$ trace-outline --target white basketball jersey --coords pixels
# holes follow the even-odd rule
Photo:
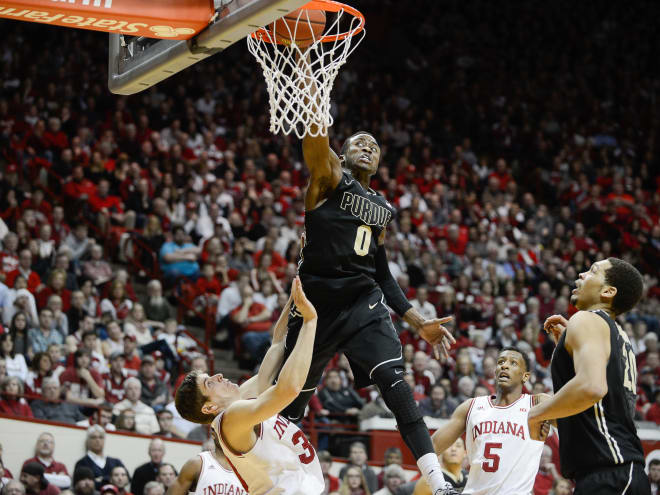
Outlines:
[[[473,399],[468,412],[466,424],[466,444],[470,469],[467,484],[462,493],[473,495],[531,495],[544,444],[530,438],[528,426],[528,413],[532,406],[532,396],[524,393],[517,401],[507,406],[494,406],[490,396],[483,396]]]
[[[220,464],[209,451],[205,451],[197,455],[202,459],[202,468],[196,486],[195,495],[248,495],[248,491],[242,485],[238,477],[231,469],[227,469]]]
[[[324,491],[325,485],[319,461],[314,448],[302,431],[293,423],[279,415],[274,416],[257,426],[257,440],[251,451],[241,454],[232,450],[223,439],[220,426],[224,412],[214,420],[213,425],[228,461],[251,495],[277,495],[319,495]]]

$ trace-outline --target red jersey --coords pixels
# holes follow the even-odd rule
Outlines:
[[[73,393],[76,398],[92,398],[93,396],[86,383],[79,377],[75,368],[73,367],[68,367],[60,376],[60,383]],[[96,370],[90,368],[88,369],[93,379],[99,387],[103,388],[104,384],[102,378]]]
[[[129,374],[124,370],[122,370],[122,374],[118,377],[108,372],[103,374],[102,377],[104,385],[105,395],[105,400],[113,404],[123,401],[125,393],[124,386],[125,381],[129,378]]]

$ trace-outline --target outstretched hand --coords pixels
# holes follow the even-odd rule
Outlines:
[[[546,420],[538,422],[530,418],[528,421],[528,426],[531,438],[534,440],[545,442],[551,430],[551,422]]]
[[[449,358],[449,350],[452,344],[456,342],[450,331],[442,325],[454,319],[451,315],[446,317],[427,320],[420,324],[418,328],[419,335],[426,341],[432,345],[436,359],[440,359],[439,347],[441,347],[443,355],[447,358]]]
[[[543,328],[550,336],[556,345],[558,342],[561,335],[565,330],[568,324],[568,320],[561,315],[552,315],[545,320]]]
[[[317,313],[312,303],[307,298],[303,290],[300,279],[297,275],[293,283],[292,295],[296,310],[299,312],[305,321],[317,318]]]

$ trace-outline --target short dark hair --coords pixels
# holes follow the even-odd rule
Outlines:
[[[498,355],[505,351],[512,351],[520,354],[522,357],[525,363],[526,369],[526,371],[530,371],[531,365],[530,359],[529,358],[527,354],[518,348],[514,346],[506,346],[499,350]]]
[[[375,140],[376,139],[371,133],[366,131],[360,130],[347,137],[343,143],[340,151],[340,155],[345,155],[347,151],[350,140],[354,137],[361,134],[365,134],[371,137]]]
[[[638,303],[642,296],[644,285],[642,274],[636,268],[626,261],[616,258],[611,257],[607,259],[611,263],[611,267],[605,272],[605,283],[616,288],[617,292],[612,301],[611,307],[616,316],[628,312]]]
[[[199,388],[197,380],[200,373],[197,369],[188,373],[180,386],[177,390],[175,396],[175,407],[184,419],[199,424],[211,424],[216,415],[203,413],[201,409],[206,401],[206,398]]]
[[[658,458],[653,458],[649,463],[649,467],[655,466],[656,465],[660,465],[660,459]]]

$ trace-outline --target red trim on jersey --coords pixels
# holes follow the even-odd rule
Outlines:
[[[499,409],[506,409],[511,407],[514,405],[524,397],[528,394],[521,394],[521,395],[517,400],[510,404],[506,406],[498,406],[493,404],[490,395],[488,396],[488,400],[491,407]]]
[[[469,422],[469,417],[473,406],[476,398],[472,398],[470,404],[466,417],[466,433],[467,431],[467,426]]]
[[[227,461],[231,467],[235,475],[236,475],[240,482],[246,492],[249,492],[248,486],[247,484],[241,476],[229,458],[227,456]]]

